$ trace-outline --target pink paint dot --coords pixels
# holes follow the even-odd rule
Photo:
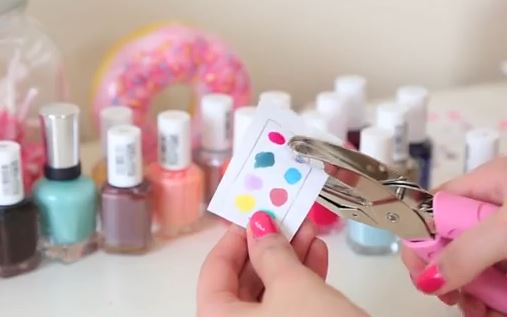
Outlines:
[[[286,190],[281,188],[274,188],[276,189],[272,189],[270,193],[270,197],[271,201],[274,206],[279,207],[286,203],[288,199],[288,194]]]
[[[499,129],[503,131],[507,131],[507,119],[503,119],[505,120],[500,121],[498,125]]]
[[[460,112],[455,110],[451,111],[450,110],[447,114],[447,116],[450,121],[457,122],[462,120],[462,116]]]
[[[255,175],[249,174],[251,175],[247,175],[245,179],[245,185],[246,189],[251,190],[258,190],[262,188],[263,184],[262,179],[259,177]]]
[[[278,132],[270,132],[268,135],[270,141],[276,144],[281,145],[285,144],[286,141],[283,135]]]

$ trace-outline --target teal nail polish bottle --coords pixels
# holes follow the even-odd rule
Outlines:
[[[68,263],[76,261],[97,249],[96,228],[97,192],[94,182],[88,177],[81,175],[81,168],[79,158],[79,109],[76,105],[61,103],[55,103],[42,108],[40,112],[40,116],[44,133],[46,149],[46,162],[43,179],[39,180],[34,189],[33,197],[40,210],[42,223],[43,245],[46,256]]]

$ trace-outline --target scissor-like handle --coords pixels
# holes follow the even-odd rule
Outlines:
[[[424,260],[428,262],[435,258],[449,242],[456,238],[462,233],[478,224],[483,219],[498,211],[499,206],[443,192],[440,192],[435,195],[433,202],[433,209],[435,225],[437,234],[434,239],[421,241],[405,241],[405,245],[414,251]],[[485,303],[489,307],[503,313],[507,313],[507,279],[505,273],[492,267],[487,269],[467,285],[463,287],[464,291],[474,296]]]

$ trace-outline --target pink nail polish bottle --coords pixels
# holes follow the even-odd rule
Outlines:
[[[190,124],[190,115],[183,111],[172,110],[163,112],[158,115],[158,161],[148,165],[147,176],[152,186],[152,201],[154,214],[159,228],[158,232],[160,236],[168,238],[191,231],[196,227],[203,214],[202,205],[204,190],[204,176],[202,170],[196,165],[192,163]]]
[[[224,174],[232,154],[232,123],[233,101],[230,96],[223,94],[208,94],[202,98],[200,106],[202,123],[201,146],[197,153],[197,157],[196,162],[204,172],[205,178],[205,190],[204,203],[206,207],[211,200]]]

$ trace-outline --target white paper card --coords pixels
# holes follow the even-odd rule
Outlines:
[[[261,105],[257,110],[255,118],[246,133],[241,147],[232,159],[224,176],[208,208],[209,211],[241,226],[246,227],[250,217],[255,211],[264,211],[269,213],[275,218],[284,234],[291,239],[298,230],[327,179],[327,175],[322,169],[296,161],[295,156],[287,144],[293,135],[308,135],[304,120],[294,112],[269,105]]]

